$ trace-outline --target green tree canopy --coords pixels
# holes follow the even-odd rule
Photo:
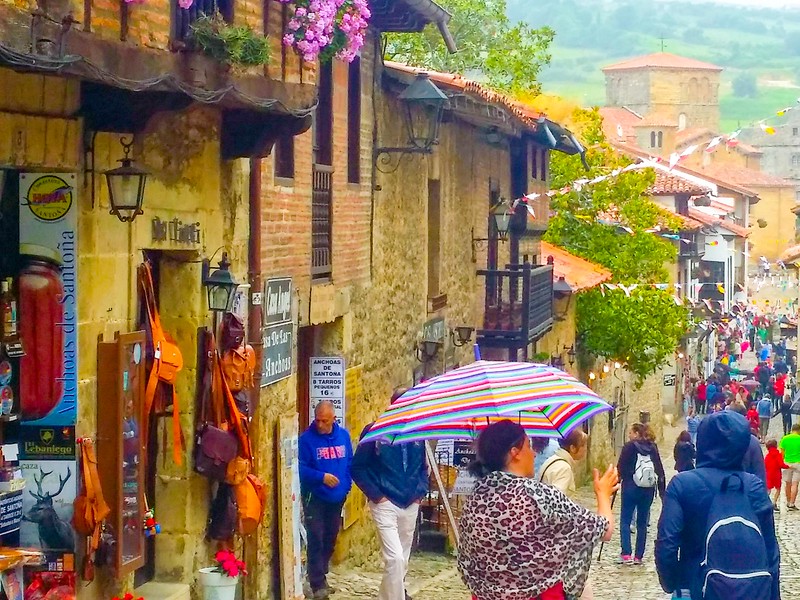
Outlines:
[[[549,27],[535,28],[523,23],[511,23],[506,14],[506,0],[439,0],[438,3],[452,14],[449,28],[456,42],[459,51],[454,54],[449,53],[438,30],[431,25],[421,34],[387,34],[385,58],[435,70],[473,76],[487,83],[490,87],[510,93],[539,92],[538,76],[542,67],[550,62],[549,46],[555,34]]]

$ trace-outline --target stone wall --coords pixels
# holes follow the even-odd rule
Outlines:
[[[794,245],[796,227],[795,222],[796,216],[790,211],[797,205],[794,188],[790,186],[759,187],[748,185],[759,194],[760,199],[758,203],[751,205],[750,218],[751,227],[749,241],[754,245],[750,255],[751,264],[758,262],[760,256],[764,256],[772,262],[778,259],[787,247]],[[766,227],[762,228],[758,223],[759,218],[766,222]]]

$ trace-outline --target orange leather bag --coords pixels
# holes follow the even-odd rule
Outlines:
[[[149,443],[148,430],[149,416],[153,408],[159,383],[166,384],[167,399],[171,397],[173,426],[173,459],[176,464],[182,464],[183,435],[180,424],[178,398],[174,388],[178,373],[183,369],[183,358],[180,350],[174,340],[162,327],[155,297],[154,287],[150,265],[146,261],[138,268],[138,279],[152,335],[153,353],[153,365],[148,380],[145,396],[145,414],[142,425],[144,443]],[[169,400],[165,400],[165,406],[169,406]]]
[[[221,358],[221,365],[225,379],[229,387],[232,392],[238,392],[244,389],[251,389],[254,385],[254,376],[256,364],[254,348],[252,346],[243,344],[239,347],[228,351],[223,354]]]
[[[241,535],[246,536],[255,533],[263,518],[264,509],[266,505],[266,485],[256,476],[250,473],[244,481],[234,487],[234,492],[238,510],[237,529]]]
[[[103,522],[109,515],[111,511],[104,498],[97,468],[97,460],[92,440],[87,438],[82,440],[80,444],[81,462],[81,492],[75,499],[73,505],[73,526],[78,533],[86,537],[86,550],[82,572],[83,578],[88,581],[92,581],[94,574],[93,556],[99,545]]]

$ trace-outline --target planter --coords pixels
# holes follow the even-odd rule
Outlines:
[[[199,582],[202,587],[204,600],[235,600],[236,591],[240,576],[233,577],[229,577],[223,573],[215,572],[215,567],[207,567],[199,570]]]

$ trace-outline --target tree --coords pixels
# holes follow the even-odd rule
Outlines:
[[[584,350],[591,354],[626,363],[629,369],[638,376],[640,381],[653,372],[673,353],[688,327],[688,310],[675,303],[672,293],[655,285],[668,281],[665,265],[676,261],[676,249],[671,243],[651,232],[658,226],[670,230],[679,230],[680,224],[676,218],[654,204],[645,192],[655,179],[652,172],[638,170],[623,173],[592,186],[554,197],[552,202],[553,214],[545,239],[577,255],[605,266],[612,272],[614,283],[625,285],[628,291],[596,289],[581,293],[577,301],[578,332]],[[600,111],[577,109],[573,115],[572,124],[588,149],[586,158],[591,170],[586,172],[575,157],[556,155],[550,160],[554,187],[574,186],[575,180],[592,178],[626,166],[630,162],[615,152],[605,139]]]
[[[554,37],[554,31],[548,27],[535,28],[523,23],[513,24],[506,15],[506,0],[442,0],[438,3],[452,14],[449,27],[459,50],[454,54],[449,53],[439,31],[431,25],[421,34],[387,34],[385,58],[416,66],[430,68],[434,70],[474,76],[484,80],[490,87],[510,93],[539,91],[540,85],[537,78],[542,67],[550,62],[549,47]]]
[[[755,98],[758,94],[758,88],[756,76],[753,73],[745,72],[737,76],[733,81],[733,90],[734,96],[742,98],[746,97]]]

